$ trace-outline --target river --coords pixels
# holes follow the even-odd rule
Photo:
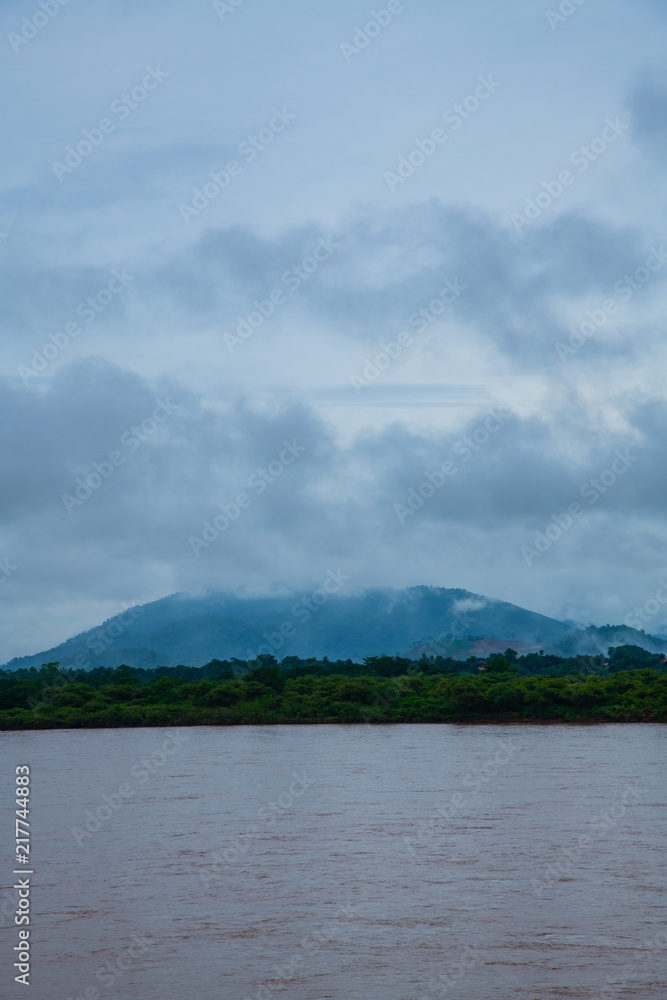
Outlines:
[[[609,724],[596,726],[394,725],[211,727],[1,733],[5,887],[13,885],[13,786],[15,765],[31,767],[31,991],[12,980],[16,890],[3,889],[3,996],[29,996],[36,1000],[187,1000],[266,1000],[283,996],[292,1000],[417,1000],[442,997],[470,1000],[540,1000],[609,997],[643,1000],[664,998],[667,934],[664,875],[666,726]]]

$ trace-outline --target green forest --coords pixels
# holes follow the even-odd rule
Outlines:
[[[512,648],[484,659],[470,658],[463,662],[438,656],[414,661],[398,656],[373,656],[361,663],[287,657],[279,663],[269,654],[252,661],[214,660],[202,667],[98,668],[86,672],[61,669],[57,663],[13,671],[0,670],[0,730],[183,725],[303,724],[310,723],[562,722],[667,722],[667,664],[661,654],[649,653],[634,645],[611,648],[608,655],[565,657],[539,653],[519,657]]]

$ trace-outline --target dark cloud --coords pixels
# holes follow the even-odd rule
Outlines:
[[[665,547],[664,497],[662,265],[626,297],[616,288],[646,262],[661,225],[661,208],[641,185],[659,175],[666,148],[667,77],[647,68],[664,47],[662,6],[619,4],[612,20],[588,6],[554,30],[528,3],[462,6],[455,14],[434,3],[414,6],[348,63],[339,49],[361,16],[352,0],[330,6],[245,4],[221,21],[211,6],[131,4],[68,7],[0,67],[13,96],[3,109],[3,184],[0,190],[0,321],[6,358],[0,389],[3,477],[0,511],[0,556],[18,567],[0,586],[12,654],[24,651],[29,626],[46,634],[36,645],[49,647],[62,608],[64,639],[125,599],[149,600],[176,590],[303,587],[344,562],[354,586],[435,584],[466,588],[556,613],[623,619],[623,603],[659,571]],[[641,81],[630,95],[633,144],[620,144],[519,234],[510,217],[605,119],[628,105],[627,80]],[[61,183],[50,166],[142,76],[148,63],[161,65],[170,76]],[[498,95],[472,114],[391,193],[384,177],[474,87],[481,72],[502,81]],[[276,105],[297,116],[224,190],[187,223],[178,209],[269,120]],[[638,456],[544,555],[527,567],[520,550],[564,510],[629,447]],[[234,354],[222,337],[278,290],[285,299]],[[406,328],[413,344],[356,392],[350,380]],[[556,349],[611,297],[620,308],[564,357]],[[457,472],[401,519],[396,513],[447,460]],[[253,501],[195,555],[191,542],[234,506],[243,492]],[[284,442],[303,449],[259,489],[250,479],[288,453]],[[511,414],[483,441],[489,413],[502,402]],[[26,13],[12,0],[0,18],[14,32]],[[112,271],[132,276],[108,299]],[[446,281],[462,291],[442,307]],[[103,306],[86,320],[89,297]],[[81,328],[62,340],[68,322]],[[636,39],[651,25],[645,48]]]
[[[667,76],[664,72],[647,75],[633,92],[630,101],[634,136],[660,163],[664,163],[667,152]]]
[[[3,526],[23,575],[16,585],[53,586],[75,595],[82,586],[94,586],[97,593],[155,595],[157,567],[167,568],[170,590],[212,586],[230,590],[242,584],[269,587],[321,571],[340,560],[357,567],[356,585],[369,584],[390,565],[396,583],[404,572],[399,566],[413,545],[420,549],[431,532],[431,557],[450,551],[466,537],[486,538],[486,549],[467,556],[478,566],[491,551],[496,559],[512,537],[508,558],[515,559],[520,546],[576,501],[584,511],[579,536],[583,551],[605,523],[618,539],[627,539],[629,514],[663,526],[667,455],[663,432],[667,411],[663,400],[636,407],[623,434],[609,430],[593,436],[573,418],[577,409],[566,408],[553,419],[524,418],[505,409],[481,407],[459,433],[417,433],[398,422],[378,432],[365,431],[348,445],[336,444],[328,427],[297,401],[262,409],[245,397],[231,398],[213,411],[203,398],[174,381],[157,384],[93,358],[67,366],[41,386],[2,385],[0,419],[13,427],[4,444]],[[214,538],[204,532],[223,509],[231,522]],[[442,485],[440,471],[447,461],[457,470]],[[122,463],[112,470],[109,461],[112,451],[122,455]],[[242,492],[251,498],[245,510],[235,507]],[[191,538],[210,540],[194,552]],[[438,489],[423,488],[429,478]]]
[[[554,344],[569,337],[568,326],[586,296],[596,305],[616,294],[614,286],[643,263],[649,252],[649,240],[638,228],[620,227],[581,215],[564,215],[519,237],[483,213],[448,208],[436,201],[385,216],[368,216],[330,233],[309,225],[268,239],[245,227],[206,231],[192,247],[161,253],[149,267],[127,266],[133,281],[96,318],[89,329],[111,335],[114,346],[147,335],[212,328],[231,331],[277,288],[287,297],[276,313],[280,320],[309,325],[315,337],[324,336],[331,342],[379,343],[405,329],[417,334],[423,325],[419,310],[429,310],[450,280],[465,288],[438,321],[461,321],[520,370],[532,371],[554,361]],[[116,263],[96,267],[28,266],[25,251],[7,268],[1,318],[10,337],[18,338],[17,356],[29,360],[33,348],[41,349],[49,333],[78,318],[80,304],[106,286]],[[590,355],[627,353],[633,345],[599,337]],[[312,251],[319,246],[328,248],[312,273]],[[284,280],[288,271],[295,281]],[[577,361],[587,364],[583,353]]]

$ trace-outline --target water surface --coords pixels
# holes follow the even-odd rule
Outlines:
[[[667,948],[664,873],[666,727],[655,725],[551,726],[398,725],[394,726],[296,726],[1,733],[3,802],[10,799],[14,765],[29,763],[33,772],[33,974],[29,996],[36,1000],[127,998],[138,1000],[319,998],[507,1000],[598,997],[611,978],[617,987],[603,996],[664,999]],[[4,881],[11,886],[13,831],[5,823]],[[3,966],[6,971],[15,935],[4,918]],[[22,995],[5,970],[2,995]]]

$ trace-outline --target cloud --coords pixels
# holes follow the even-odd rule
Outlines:
[[[195,379],[205,377],[210,368],[205,351],[215,350],[231,381],[243,382],[243,352],[256,358],[257,344],[270,346],[279,339],[284,345],[271,366],[272,379],[283,379],[294,370],[293,345],[305,336],[351,358],[355,343],[367,351],[404,332],[437,351],[463,352],[493,351],[505,371],[532,373],[547,367],[562,373],[556,344],[569,342],[573,326],[578,327],[610,297],[618,301],[617,315],[606,321],[605,331],[577,354],[577,368],[592,368],[602,359],[632,356],[660,333],[652,309],[664,276],[660,269],[634,299],[630,315],[618,290],[625,276],[643,265],[651,250],[650,238],[637,227],[619,226],[581,215],[564,215],[521,238],[480,211],[454,209],[433,201],[386,215],[366,214],[329,233],[312,225],[294,228],[270,239],[242,225],[204,233],[193,245],[159,252],[152,262],[74,266],[30,263],[31,245],[17,248],[5,276],[1,321],[5,326],[16,368],[39,364],[34,357],[69,321],[80,325],[81,335],[72,339],[61,360],[95,351],[124,366],[140,352],[170,361],[175,371],[183,365],[185,337],[202,336],[201,355],[186,355]],[[120,294],[93,315],[85,301],[102,295],[118,269],[130,276]],[[644,325],[642,345],[616,334],[631,319]],[[157,336],[170,344],[155,355]],[[446,283],[462,290],[452,302]],[[278,293],[278,306],[270,302],[271,293]],[[251,350],[241,342],[251,334]],[[447,308],[438,299],[444,292]]]
[[[664,163],[664,157],[667,150],[667,77],[664,72],[652,72],[638,84],[631,95],[630,106],[632,116],[634,137],[654,156]]]
[[[83,11],[70,4],[0,69],[15,97],[4,109],[0,322],[4,346],[0,385],[4,478],[0,507],[0,558],[18,567],[0,586],[7,624],[0,636],[18,654],[33,635],[42,648],[118,611],[123,601],[152,599],[176,590],[304,587],[343,561],[355,587],[431,583],[456,587],[587,620],[621,620],[664,558],[665,371],[662,301],[667,266],[646,266],[663,228],[658,190],[664,157],[667,87],[661,69],[665,38],[664,10],[618,1],[611,20],[589,5],[554,31],[526,0],[495,10],[416,5],[348,65],[339,50],[359,19],[358,7],[346,0],[330,8],[243,4],[221,22],[212,7],[112,5]],[[632,131],[520,234],[510,217],[568,162],[568,155],[630,104]],[[140,80],[150,63],[170,74],[72,173],[58,182],[50,163],[108,112],[115,98]],[[392,193],[383,178],[484,75],[502,81],[496,97],[467,119]],[[297,118],[187,225],[178,207],[268,122],[276,105]],[[7,33],[21,24],[24,11],[12,0],[1,13]],[[551,543],[528,565],[520,552],[541,534]],[[573,502],[584,512],[555,538]],[[267,469],[264,490],[252,479]]]
[[[456,600],[452,606],[452,612],[454,615],[467,613],[480,610],[488,605],[488,600],[481,598],[464,598],[466,599]]]
[[[18,568],[2,589],[20,610],[28,592],[34,601],[55,590],[68,603],[83,591],[113,609],[123,601],[152,599],[168,592],[201,588],[264,591],[317,579],[330,568],[344,565],[354,585],[436,583],[489,592],[488,579],[506,579],[489,596],[507,597],[506,585],[533,600],[547,583],[555,596],[569,586],[568,558],[591,562],[589,580],[627,579],[629,584],[664,555],[667,451],[663,433],[667,404],[657,400],[629,409],[624,433],[609,428],[592,439],[571,408],[541,419],[483,406],[471,414],[462,432],[414,432],[398,421],[375,431],[367,429],[347,443],[336,439],[330,426],[298,399],[262,405],[241,394],[214,403],[175,380],[147,380],[96,358],[64,365],[53,377],[29,386],[3,383],[0,394],[0,420],[13,422],[1,457],[7,473],[2,512],[2,550]],[[554,516],[564,517],[573,502],[581,505],[581,517],[527,567],[520,546],[534,546],[537,532],[545,533]],[[447,461],[456,469],[449,478],[438,472]],[[635,518],[643,517],[643,539],[636,534]],[[409,553],[423,553],[414,566]]]

